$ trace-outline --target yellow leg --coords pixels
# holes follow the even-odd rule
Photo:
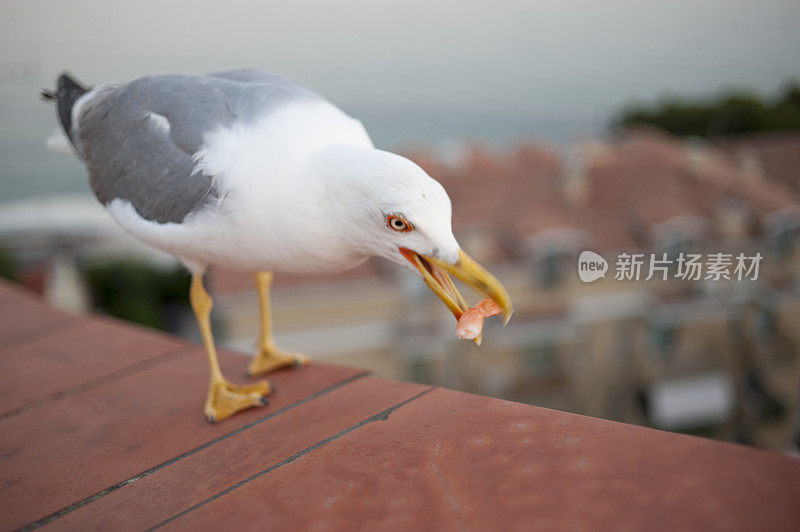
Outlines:
[[[218,361],[210,324],[210,315],[213,303],[211,298],[204,288],[201,274],[193,274],[190,291],[190,302],[198,323],[207,355],[210,372],[210,379],[209,390],[204,409],[207,420],[212,423],[224,420],[241,410],[255,406],[262,406],[267,403],[265,396],[273,390],[271,386],[266,380],[251,385],[239,386],[229,382],[223,377]]]
[[[260,272],[255,275],[255,282],[258,290],[260,309],[260,331],[258,341],[258,352],[252,360],[248,368],[248,375],[261,375],[280,368],[290,366],[299,367],[308,364],[308,358],[301,354],[286,350],[279,349],[275,344],[272,332],[272,324],[270,304],[270,292],[273,276],[272,272]]]

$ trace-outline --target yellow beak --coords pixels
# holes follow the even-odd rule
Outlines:
[[[454,265],[436,258],[419,254],[406,248],[399,248],[405,258],[415,265],[420,272],[426,285],[442,300],[458,320],[465,311],[470,308],[453,283],[448,272],[476,290],[492,298],[502,310],[504,317],[504,325],[508,323],[513,313],[513,306],[508,293],[498,280],[464,252],[459,250],[459,259]],[[480,337],[475,341],[480,345]]]

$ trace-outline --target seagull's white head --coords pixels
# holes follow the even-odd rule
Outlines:
[[[453,234],[451,223],[452,208],[450,199],[443,187],[415,163],[399,155],[375,149],[350,146],[332,146],[321,151],[315,159],[316,175],[320,177],[326,206],[336,218],[337,238],[347,249],[342,251],[355,255],[383,257],[411,270],[422,278],[458,319],[468,307],[447,273],[452,274],[479,291],[493,298],[502,307],[507,321],[513,311],[508,294],[499,281],[463,252]]]

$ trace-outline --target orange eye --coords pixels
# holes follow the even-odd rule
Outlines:
[[[387,223],[390,228],[394,230],[399,232],[403,232],[410,231],[412,228],[410,224],[406,220],[401,217],[397,215],[389,215],[387,218]]]

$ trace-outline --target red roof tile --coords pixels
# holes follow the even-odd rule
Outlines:
[[[62,327],[54,331],[42,330],[38,336],[18,345],[6,348],[0,358],[0,418],[21,408],[32,408],[47,399],[100,384],[111,375],[122,375],[171,358],[178,347],[187,347],[186,342],[158,332],[103,318],[70,321],[70,327]],[[32,327],[39,320],[29,318]]]
[[[20,300],[11,299],[9,303],[0,305],[0,346],[7,346],[24,341],[32,334],[43,329],[56,330],[72,321],[74,317],[46,306],[36,299],[26,297]]]
[[[232,433],[230,437],[203,448],[168,467],[156,470],[151,474],[69,514],[57,522],[59,527],[74,529],[100,528],[105,529],[121,527],[136,529],[143,529],[165,520],[211,497],[275,464],[291,458],[300,450],[311,446],[365,418],[384,410],[419,393],[426,387],[367,377],[295,405],[281,413],[263,418],[245,433]]]
[[[713,139],[714,145],[728,154],[734,164],[742,162],[742,158],[752,156],[769,178],[782,182],[790,189],[797,193],[800,182],[800,129],[767,132],[749,133]]]

